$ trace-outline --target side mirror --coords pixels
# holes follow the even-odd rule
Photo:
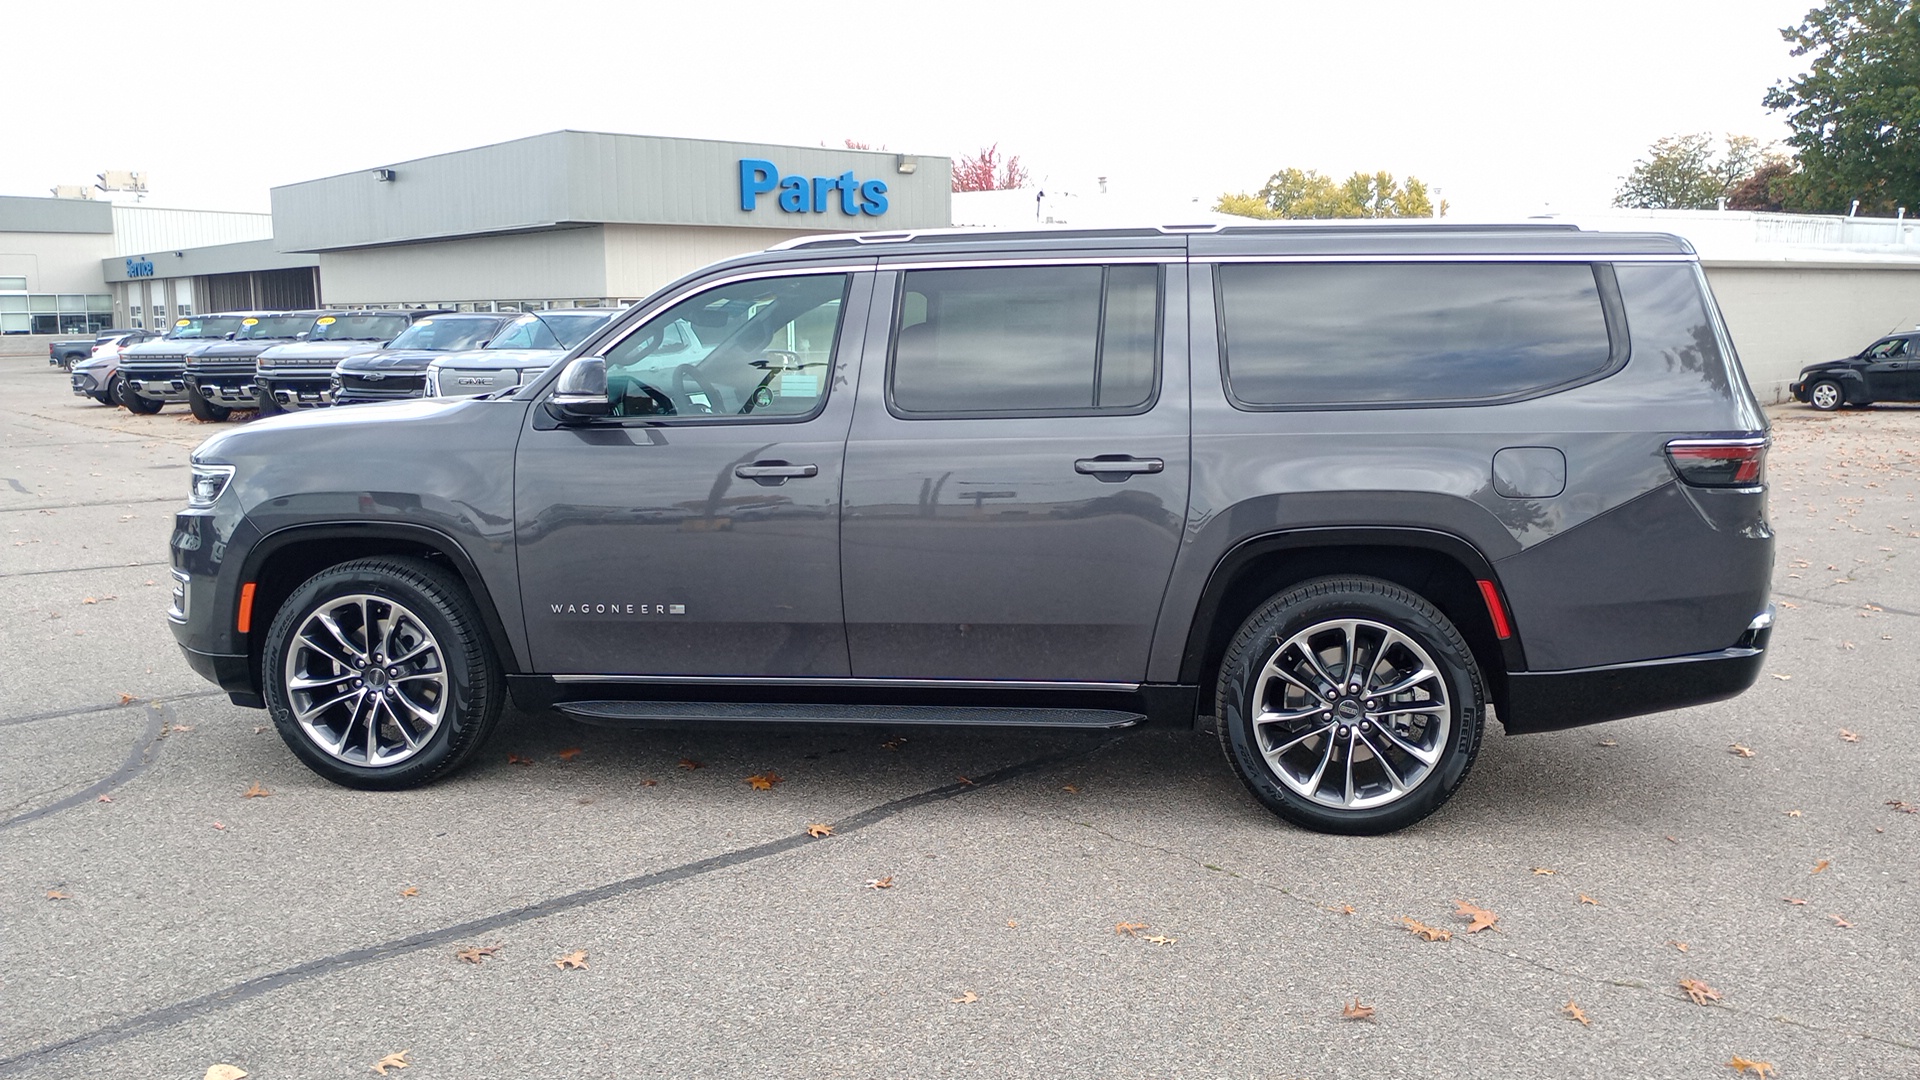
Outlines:
[[[610,410],[607,392],[608,385],[605,362],[601,357],[581,357],[574,361],[563,371],[545,405],[549,414],[562,423],[580,423],[607,416]]]
[[[303,341],[307,339],[309,335],[310,331],[302,331],[296,335],[296,340]]]
[[[233,340],[236,336],[236,332],[230,331],[223,336],[227,340]]]

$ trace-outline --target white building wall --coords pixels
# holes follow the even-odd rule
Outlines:
[[[762,250],[798,236],[813,235],[813,231],[684,226],[627,225],[609,224],[604,227],[607,298],[639,299],[680,276],[717,261]]]
[[[273,238],[272,214],[171,209],[132,205],[114,205],[113,210],[113,249],[103,254],[122,256],[164,252]]]
[[[113,236],[102,233],[22,233],[0,232],[0,277],[25,276],[31,293],[62,293],[103,294],[106,290],[101,271],[101,259],[112,254]]]
[[[1745,265],[1705,262],[1707,276],[1751,384],[1762,403],[1788,400],[1786,388],[1804,365],[1857,353],[1876,338],[1892,331],[1920,326],[1920,264],[1891,268],[1828,267],[1788,263]]]
[[[606,265],[600,226],[585,227],[404,245],[323,252],[320,256],[321,302],[327,305],[458,302],[487,300],[597,299],[617,295],[607,290]]]

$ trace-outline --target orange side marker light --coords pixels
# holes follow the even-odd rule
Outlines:
[[[255,595],[256,583],[249,582],[242,585],[236,623],[236,630],[240,633],[246,633],[250,631],[252,608]]]

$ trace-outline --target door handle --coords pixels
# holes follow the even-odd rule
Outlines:
[[[1135,474],[1157,474],[1165,469],[1164,461],[1159,458],[1136,458],[1129,455],[1102,455],[1092,458],[1077,459],[1074,464],[1076,473],[1090,475],[1103,482],[1121,482]]]
[[[734,476],[744,479],[751,479],[764,485],[775,486],[784,483],[787,479],[813,477],[818,474],[818,466],[811,464],[797,465],[782,461],[763,461],[737,466],[734,470]]]

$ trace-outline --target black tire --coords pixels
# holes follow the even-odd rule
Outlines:
[[[1831,412],[1837,410],[1846,404],[1844,390],[1836,380],[1823,379],[1814,383],[1808,390],[1808,404],[1817,411]]]
[[[377,557],[340,564],[315,575],[293,593],[274,616],[262,653],[262,681],[267,708],[284,741],[306,766],[335,784],[358,789],[395,790],[422,786],[462,766],[479,749],[498,722],[503,704],[504,680],[480,616],[464,584],[452,572],[419,558]],[[318,616],[325,611],[344,636],[335,636]],[[320,632],[302,638],[299,631],[311,622]],[[430,726],[419,717],[423,712],[435,717]]]
[[[99,404],[111,406],[119,404],[114,399],[110,391],[103,390],[89,395]]]
[[[232,413],[232,409],[209,401],[195,388],[190,387],[188,391],[188,403],[193,416],[202,421],[209,422],[219,422],[227,420]]]
[[[163,406],[163,402],[143,398],[136,394],[129,388],[123,375],[117,372],[109,388],[109,392],[117,403],[136,414],[149,415],[159,412]]]
[[[256,385],[254,394],[257,404],[257,415],[263,417],[281,414],[286,411],[277,401],[269,390],[264,387]]]
[[[1384,580],[1354,576],[1311,580],[1267,601],[1247,618],[1224,654],[1217,685],[1215,709],[1223,750],[1252,794],[1276,814],[1297,825],[1320,832],[1362,835],[1384,834],[1411,825],[1436,811],[1466,779],[1479,749],[1484,723],[1484,685],[1470,648],[1447,617],[1415,593]],[[1396,687],[1430,666],[1433,675]],[[1285,717],[1254,724],[1260,716]]]

